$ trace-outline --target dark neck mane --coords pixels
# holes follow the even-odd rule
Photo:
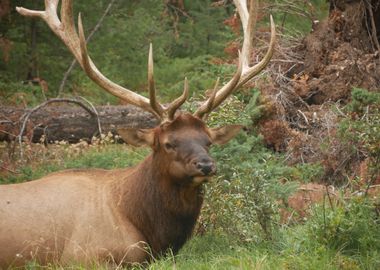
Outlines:
[[[154,158],[154,153],[148,157],[134,169],[134,173],[128,177],[128,188],[123,205],[126,218],[132,222],[140,231],[145,237],[154,255],[162,254],[170,247],[175,254],[191,235],[200,211],[203,200],[202,186],[194,187],[187,185],[183,185],[175,184],[165,172],[160,172],[159,167],[163,166],[158,158]],[[185,183],[189,183],[189,179],[183,179]]]

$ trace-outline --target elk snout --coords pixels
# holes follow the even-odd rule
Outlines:
[[[195,167],[202,175],[207,176],[215,174],[216,170],[215,162],[212,159],[208,158],[203,158],[196,160],[192,163]]]

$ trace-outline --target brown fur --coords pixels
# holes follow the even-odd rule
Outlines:
[[[149,144],[154,152],[136,166],[128,169],[108,170],[89,169],[85,170],[72,170],[51,174],[41,179],[25,183],[0,186],[0,269],[12,266],[22,266],[27,260],[36,259],[40,264],[55,263],[66,264],[74,261],[86,264],[103,261],[119,264],[143,262],[154,256],[164,254],[170,247],[175,254],[191,235],[202,205],[203,198],[202,183],[215,172],[215,166],[208,154],[209,143],[224,143],[233,137],[241,127],[236,125],[217,129],[210,129],[200,120],[188,114],[183,114],[170,123],[166,123],[152,130],[120,131],[121,135],[137,144]],[[198,167],[202,162],[209,167],[206,172]]]

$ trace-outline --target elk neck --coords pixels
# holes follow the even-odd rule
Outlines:
[[[179,250],[190,236],[198,218],[203,200],[203,192],[202,185],[195,186],[189,185],[191,179],[172,179],[168,173],[168,170],[158,154],[154,152],[132,170],[123,180],[123,186],[119,187],[121,192],[121,197],[120,210],[123,216],[132,222],[141,232],[145,237],[149,245],[152,250],[153,256],[164,253],[170,247],[175,254]]]

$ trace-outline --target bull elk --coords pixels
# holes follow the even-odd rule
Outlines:
[[[237,69],[231,80],[221,88],[215,87],[212,93],[193,114],[177,111],[188,96],[188,83],[185,78],[183,94],[165,107],[156,100],[153,72],[152,46],[150,46],[148,60],[148,78],[149,98],[144,97],[109,80],[96,67],[88,54],[80,14],[78,20],[78,34],[73,24],[72,0],[62,0],[60,19],[57,14],[58,0],[45,0],[45,11],[38,11],[17,7],[17,11],[24,16],[41,18],[64,43],[90,78],[105,90],[114,95],[151,113],[161,121],[159,125],[152,129],[119,129],[118,132],[124,140],[130,144],[138,146],[146,145],[152,147],[152,153],[139,164],[131,168],[114,170],[89,169],[64,171],[51,174],[35,181],[0,186],[0,268],[24,265],[27,261],[32,259],[43,265],[50,263],[66,264],[72,262],[84,263],[103,262],[122,264],[137,263],[149,261],[152,256],[163,254],[170,248],[175,254],[190,236],[198,217],[203,199],[202,184],[216,173],[216,166],[208,151],[211,144],[225,144],[241,130],[241,125],[233,125],[216,128],[208,128],[205,123],[205,119],[209,113],[220,105],[229,95],[256,75],[268,64],[274,50],[275,38],[275,27],[271,16],[271,38],[268,51],[262,60],[254,66],[250,66],[253,34],[256,22],[258,3],[254,0],[250,0],[248,6],[245,0],[234,0],[238,12],[243,26],[244,39]]]

